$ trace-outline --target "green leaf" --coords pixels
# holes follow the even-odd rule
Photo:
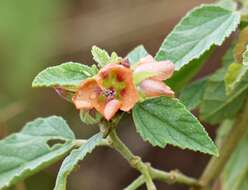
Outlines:
[[[246,49],[242,56],[243,64],[235,63],[229,65],[227,72],[225,76],[225,83],[227,91],[227,93],[229,93],[233,91],[241,80],[243,79],[248,71],[248,45]]]
[[[81,109],[80,112],[80,117],[81,121],[87,125],[92,125],[96,124],[100,122],[102,118],[102,115],[95,110],[85,110]]]
[[[130,64],[132,65],[138,62],[141,58],[145,57],[149,54],[146,50],[143,45],[139,45],[130,52],[128,53],[127,57],[129,61]]]
[[[120,60],[120,58],[117,54],[116,52],[112,52],[111,56],[109,55],[107,51],[96,46],[93,46],[91,52],[93,56],[93,59],[97,62],[99,67],[101,68],[110,63],[112,63],[116,62]]]
[[[107,64],[109,63],[110,57],[107,51],[100,48],[96,46],[93,46],[91,52],[93,56],[93,59],[98,63],[99,67],[103,67]]]
[[[248,150],[248,132],[243,139],[241,141],[233,154],[232,154],[230,159],[227,164],[224,170],[222,178],[223,186],[223,190],[247,190],[248,188],[248,164],[247,160]]]
[[[227,71],[225,75],[224,82],[225,80],[226,91],[228,94],[234,89],[235,85],[239,80],[240,82],[240,79],[237,79],[238,76],[241,71],[242,67],[242,65],[237,63],[233,63],[229,65]]]
[[[101,143],[103,138],[102,134],[99,133],[90,138],[86,143],[79,148],[72,151],[70,154],[63,162],[57,177],[56,184],[54,190],[66,190],[67,180],[67,178],[69,175],[73,170],[75,168],[79,161],[83,160],[86,155],[90,153]]]
[[[54,116],[46,118],[39,118],[31,122],[27,123],[23,129],[18,133],[11,135],[5,139],[0,141],[0,189],[8,187],[45,168],[54,163],[63,157],[74,146],[75,140],[74,142],[75,137],[73,133],[70,129],[66,122],[60,117]],[[53,142],[54,145],[49,145],[49,141],[51,143]],[[59,142],[62,141],[63,143]]]
[[[238,6],[237,2],[235,2],[232,0],[220,0],[215,4],[229,10],[233,11],[237,10]]]
[[[33,81],[32,86],[35,87],[63,87],[67,89],[73,89],[77,87],[82,81],[89,77],[92,77],[94,74],[94,68],[81,64],[72,62],[68,62],[60,65],[49,67],[38,74]]]
[[[183,149],[187,148],[192,150],[210,154],[213,155],[218,155],[218,151],[216,147],[199,121],[186,109],[184,105],[180,103],[177,99],[174,99],[166,97],[157,97],[159,98],[149,99],[136,105],[133,111],[133,116],[135,124],[137,130],[143,138],[145,140],[149,141],[152,145],[161,147],[165,147],[166,144],[169,144],[177,146]]]
[[[186,109],[192,110],[198,107],[202,101],[206,84],[207,80],[207,78],[203,78],[203,79],[198,80],[194,82],[182,90],[180,94],[180,98],[179,98],[182,103],[188,108]]]
[[[213,5],[203,5],[189,12],[178,24],[163,42],[159,50],[156,55],[156,60],[170,60],[175,63],[176,67],[176,71],[180,69],[191,61],[200,57],[205,51],[209,50],[211,46],[216,45],[220,46],[223,42],[237,27],[240,21],[240,17],[239,13],[230,11],[221,7]]]
[[[189,81],[197,74],[204,64],[204,63],[209,57],[214,50],[215,48],[213,47],[202,55],[199,59],[195,59],[178,71],[175,71],[171,79],[166,80],[166,84],[170,86],[174,91],[178,92],[184,88]]]
[[[224,66],[224,67],[216,71],[213,75],[209,77],[204,94],[203,99],[203,101],[201,105],[200,112],[202,118],[207,121],[214,124],[223,121],[224,119],[233,118],[242,107],[243,104],[247,96],[248,90],[248,72],[246,75],[233,91],[233,92],[227,95],[226,93],[225,86],[224,77],[227,70],[227,66]]]

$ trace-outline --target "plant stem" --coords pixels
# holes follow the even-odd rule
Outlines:
[[[125,190],[134,190],[136,189],[145,183],[146,183],[147,189],[150,190],[155,190],[156,188],[153,182],[153,178],[170,184],[174,183],[178,183],[185,184],[191,186],[199,186],[199,184],[197,180],[193,178],[188,177],[176,171],[167,172],[156,169],[152,167],[151,167],[149,163],[144,163],[141,159],[140,157],[134,155],[128,148],[121,140],[117,135],[115,129],[112,129],[110,133],[109,132],[110,143],[112,147],[116,150],[128,161],[131,166],[139,171],[142,175],[136,179],[133,183],[128,186]]]
[[[222,144],[222,146],[220,149],[220,156],[218,157],[213,157],[210,161],[202,175],[200,179],[200,183],[203,187],[202,190],[207,188],[211,186],[214,182],[214,181],[220,174],[233,152],[244,135],[248,129],[248,116],[247,118],[248,112],[248,100],[242,113],[238,117],[234,126],[230,131],[226,138]]]
[[[178,183],[183,184],[190,186],[194,186],[199,187],[200,185],[196,179],[188,177],[184,175],[177,171],[173,171],[169,172],[162,171],[151,167],[150,170],[150,174],[152,178],[152,179],[156,179],[163,182],[170,184]],[[145,183],[145,180],[143,176],[141,175],[127,187],[123,190],[134,190],[141,186],[141,185]]]
[[[132,167],[136,169],[142,173],[145,180],[146,184],[148,190],[156,190],[156,188],[153,182],[149,172],[149,167],[151,167],[143,162],[142,161],[140,157],[134,155],[128,148],[120,139],[117,135],[115,129],[112,129],[110,133],[109,132],[109,136],[112,142],[111,142],[114,149],[115,149],[127,160]]]

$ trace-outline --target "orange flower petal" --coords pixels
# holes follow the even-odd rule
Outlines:
[[[146,57],[141,59],[139,65],[135,68],[134,73],[144,72],[148,72],[157,73],[157,75],[151,78],[158,80],[165,80],[171,77],[174,71],[175,65],[170,61],[158,61],[160,62],[155,61],[153,57],[149,55]]]
[[[97,80],[92,79],[88,79],[88,80],[83,81],[80,85],[79,89],[76,94],[72,97],[72,100],[75,105],[77,109],[90,109],[94,107],[94,103],[96,100],[97,95],[97,91],[99,91],[99,87],[96,81]]]
[[[108,120],[110,120],[116,113],[120,108],[121,106],[121,102],[118,100],[114,99],[110,101],[105,105],[104,112],[104,117]]]
[[[149,96],[149,97],[165,95],[165,96],[174,97],[175,94],[174,91],[172,91],[170,87],[165,84],[164,82],[156,80],[151,79],[147,79],[143,81],[142,81],[140,85],[140,89],[143,94],[144,92],[144,95]]]
[[[109,64],[100,70],[96,78],[96,79],[98,83],[101,88],[104,88],[103,82],[110,73],[114,73],[115,74],[118,81],[116,82],[124,82],[125,86],[123,90],[120,92],[120,96],[119,99],[121,103],[121,105],[120,109],[123,111],[128,111],[137,103],[139,99],[138,94],[133,82],[132,75],[132,71],[131,69],[121,65],[113,64]]]

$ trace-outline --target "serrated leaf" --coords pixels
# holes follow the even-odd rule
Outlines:
[[[203,79],[198,80],[192,83],[181,91],[179,100],[188,108],[186,109],[192,110],[198,107],[202,101],[206,84],[207,80],[207,78],[203,78]]]
[[[89,77],[92,77],[94,74],[94,69],[88,66],[81,64],[72,62],[68,62],[60,65],[49,67],[38,74],[33,81],[32,86],[35,87],[63,87],[67,89],[73,89],[77,87],[81,82]]]
[[[91,52],[93,56],[93,59],[97,62],[99,67],[101,68],[110,63],[113,63],[119,61],[121,58],[118,56],[116,52],[112,52],[110,57],[107,51],[96,46],[93,46]]]
[[[237,27],[240,21],[240,17],[239,13],[231,11],[215,5],[203,5],[199,7],[194,9],[187,14],[177,25],[164,41],[156,55],[156,60],[170,60],[175,63],[176,67],[176,71],[180,69],[191,61],[200,57],[205,51],[209,50],[211,46],[215,45],[220,46],[223,42]]]
[[[107,64],[109,63],[110,57],[107,51],[100,48],[96,46],[93,46],[91,52],[93,56],[93,59],[98,63],[99,67],[103,67]]]
[[[70,129],[66,122],[60,117],[54,116],[46,118],[39,118],[31,122],[27,123],[23,129],[19,133],[13,134],[6,138],[0,141],[0,189],[8,187],[45,168],[54,163],[63,157],[74,145],[75,141],[74,142],[75,137],[73,133]],[[65,143],[56,143],[51,146],[48,145],[50,141],[55,141],[61,140]]]
[[[192,150],[210,154],[213,155],[218,155],[218,151],[212,140],[209,137],[207,133],[196,117],[195,117],[176,99],[165,97],[157,97],[159,98],[149,99],[136,105],[133,111],[133,117],[137,130],[144,140],[149,141],[152,145],[161,147],[165,147],[166,144],[170,144],[179,147],[183,149],[187,148]]]
[[[130,64],[132,65],[138,62],[141,58],[145,57],[149,54],[146,50],[143,45],[139,45],[130,52],[128,53],[127,57],[129,61]]]
[[[246,134],[237,147],[232,155],[225,168],[223,173],[222,180],[223,186],[223,190],[247,190],[248,186],[248,164],[247,160],[248,150],[248,134]]]
[[[64,160],[58,174],[55,187],[54,190],[66,190],[67,180],[67,178],[69,175],[73,170],[75,168],[79,161],[83,160],[85,156],[93,151],[101,142],[103,138],[102,134],[99,133],[90,138],[86,143],[79,148],[72,151],[68,157]]]
[[[226,93],[225,86],[224,77],[227,70],[227,66],[224,66],[224,67],[218,70],[214,74],[209,77],[204,94],[203,99],[203,101],[201,105],[200,112],[202,118],[207,121],[214,124],[223,121],[224,119],[233,118],[242,107],[243,104],[247,96],[248,90],[248,72],[246,75],[233,91],[233,92],[227,95]]]

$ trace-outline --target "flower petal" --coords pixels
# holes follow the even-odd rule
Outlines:
[[[156,80],[151,79],[147,79],[143,81],[142,81],[140,85],[140,89],[142,93],[144,93],[145,96],[149,96],[149,97],[165,95],[165,96],[174,97],[175,94],[174,91],[172,91],[170,87],[165,84],[164,82]]]
[[[124,83],[124,87],[125,86],[120,92],[120,97],[118,97],[118,101],[119,99],[121,103],[121,105],[120,109],[123,111],[128,111],[137,103],[139,99],[137,91],[133,82],[132,75],[132,71],[131,69],[121,65],[113,64],[109,64],[100,70],[98,75],[96,78],[96,79],[98,83],[101,88],[104,88],[104,80],[110,73],[114,73],[116,76],[116,83]]]
[[[120,108],[121,106],[121,102],[118,100],[114,99],[110,101],[105,105],[104,112],[104,117],[108,120],[110,120],[116,113]]]
[[[97,94],[99,90],[101,90],[98,85],[95,79],[89,79],[84,81],[80,84],[80,87],[76,94],[72,97],[72,100],[75,105],[77,109],[90,109],[94,107],[94,102],[95,102],[98,100],[96,99],[98,94]]]
[[[153,79],[160,80],[165,80],[171,77],[174,71],[175,65],[170,61],[160,61],[158,62],[154,60],[151,56],[148,56],[142,59],[141,60],[138,66],[134,69],[134,73],[147,72],[157,73],[157,76],[152,77]]]

